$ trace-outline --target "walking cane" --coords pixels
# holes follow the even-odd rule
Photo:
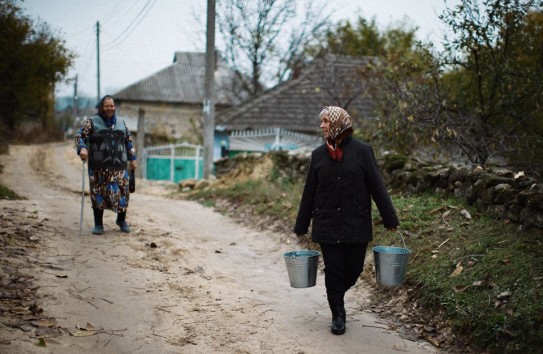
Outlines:
[[[83,216],[84,206],[85,186],[85,161],[82,161],[82,191],[81,208],[80,221],[79,236],[81,236],[82,232]]]

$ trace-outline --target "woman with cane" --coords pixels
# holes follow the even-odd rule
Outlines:
[[[103,214],[105,209],[110,209],[117,213],[116,223],[124,233],[130,232],[126,217],[130,194],[129,189],[129,169],[133,171],[137,168],[136,154],[130,137],[130,133],[123,119],[115,116],[116,105],[112,96],[106,95],[99,101],[97,114],[84,122],[82,127],[75,136],[75,142],[78,154],[83,162],[88,161],[88,171],[90,186],[90,193],[95,225],[92,231],[93,234],[101,235],[104,231],[103,222]]]

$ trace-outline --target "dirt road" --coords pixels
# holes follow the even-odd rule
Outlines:
[[[68,142],[36,146],[10,146],[10,155],[0,155],[0,163],[4,165],[4,173],[0,175],[2,183],[28,199],[19,201],[0,201],[1,216],[9,210],[20,216],[21,228],[31,212],[50,230],[38,234],[40,245],[30,262],[42,266],[27,266],[39,286],[40,304],[46,314],[56,319],[64,334],[47,340],[45,348],[36,346],[37,340],[32,334],[0,325],[0,353],[377,353],[430,353],[436,351],[429,343],[406,341],[365,309],[367,297],[361,286],[347,294],[347,330],[344,336],[333,336],[329,330],[330,315],[325,296],[323,273],[318,274],[317,286],[306,289],[290,289],[282,253],[299,247],[285,242],[287,236],[248,229],[217,213],[196,203],[168,198],[172,185],[139,181],[136,193],[132,194],[127,218],[133,231],[129,234],[119,232],[113,212],[105,211],[105,235],[97,236],[89,233],[93,224],[89,196],[85,198],[83,233],[79,236],[81,192],[81,163]]]

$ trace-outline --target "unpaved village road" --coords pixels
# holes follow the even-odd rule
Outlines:
[[[289,235],[254,231],[194,202],[170,199],[167,195],[175,186],[138,180],[136,193],[132,194],[127,218],[133,231],[129,234],[121,234],[114,222],[114,213],[105,211],[105,235],[97,236],[90,233],[93,222],[89,196],[85,198],[83,233],[79,236],[81,193],[81,164],[69,142],[51,144],[26,146],[10,146],[10,155],[0,155],[0,164],[5,165],[0,182],[27,199],[14,201],[0,200],[0,215],[20,215],[19,223],[23,228],[30,213],[46,224],[48,231],[38,235],[40,244],[28,265],[39,287],[40,304],[45,314],[56,319],[64,334],[48,340],[45,348],[37,346],[35,337],[18,329],[0,326],[1,353],[371,353],[431,353],[436,351],[429,343],[406,341],[371,313],[363,311],[368,302],[362,286],[347,294],[347,330],[344,336],[334,336],[329,332],[330,315],[325,296],[323,273],[319,273],[316,287],[294,290],[289,284],[282,253],[300,247],[284,242]],[[71,335],[79,328],[100,329],[96,335],[78,337]],[[31,267],[30,262],[50,267]],[[158,247],[149,247],[153,241]]]

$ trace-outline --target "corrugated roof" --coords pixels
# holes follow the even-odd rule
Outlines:
[[[142,101],[153,102],[202,104],[204,97],[205,67],[205,53],[189,52],[176,52],[174,55],[174,63],[171,65],[115,93],[114,96],[117,100],[123,101]],[[232,71],[218,59],[215,72],[215,78],[216,104],[225,105],[231,105],[238,102],[232,93],[232,87],[235,77]]]
[[[315,59],[312,63],[308,65],[299,77],[282,83],[254,98],[246,101],[217,115],[217,122],[231,130],[259,129],[276,127],[305,133],[320,134],[318,115],[324,106],[329,106],[333,105],[345,108],[355,120],[359,118],[365,118],[373,116],[373,109],[370,99],[366,96],[367,84],[358,73],[365,68],[372,59],[368,57],[359,58],[334,55],[330,55],[324,58]]]

